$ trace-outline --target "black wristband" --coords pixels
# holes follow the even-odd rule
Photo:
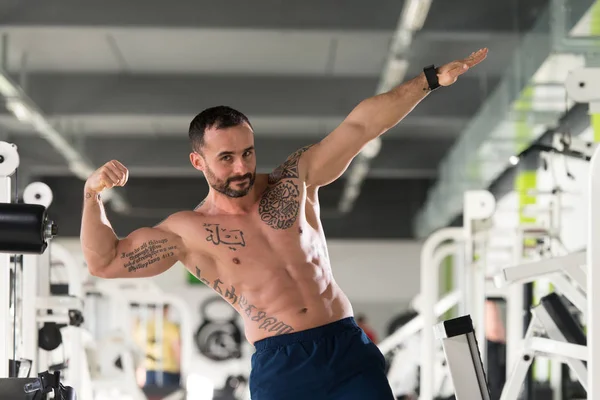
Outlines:
[[[437,75],[437,70],[434,65],[429,65],[423,69],[426,78],[429,86],[429,89],[432,91],[440,87],[440,86]]]

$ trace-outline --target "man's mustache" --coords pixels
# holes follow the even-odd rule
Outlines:
[[[239,181],[243,181],[247,179],[251,180],[252,179],[252,175],[253,174],[249,173],[242,176],[229,178],[228,181],[228,183]]]

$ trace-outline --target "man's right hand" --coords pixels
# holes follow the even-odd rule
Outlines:
[[[126,167],[118,161],[114,160],[108,162],[96,170],[87,180],[85,185],[86,191],[92,191],[99,194],[102,190],[112,188],[116,186],[124,186],[128,179],[129,173]]]

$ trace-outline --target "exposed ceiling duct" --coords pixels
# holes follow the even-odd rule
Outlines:
[[[66,160],[69,170],[76,176],[82,180],[86,180],[96,169],[85,155],[66,139],[64,135],[54,128],[35,104],[26,94],[22,88],[11,79],[4,69],[0,69],[0,94],[4,97],[6,107],[21,123],[30,125],[34,131],[47,141]],[[122,213],[127,212],[130,208],[123,196],[112,190],[107,190],[103,198],[107,200],[111,208],[116,212]]]
[[[404,6],[397,27],[394,33],[386,62],[379,83],[376,94],[380,94],[388,91],[405,79],[408,63],[403,57],[410,46],[415,32],[423,27],[431,5],[431,0],[405,0]],[[342,213],[347,213],[351,211],[356,200],[360,194],[361,187],[369,172],[371,160],[377,156],[382,146],[381,138],[376,138],[367,144],[354,160],[348,172],[344,188],[337,209]]]

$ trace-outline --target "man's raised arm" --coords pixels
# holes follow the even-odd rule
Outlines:
[[[100,196],[100,191],[116,186],[123,186],[128,178],[127,169],[117,161],[110,161],[94,173],[86,183],[84,191],[84,202],[80,237],[85,260],[91,275],[106,278],[148,277],[157,275],[165,271],[175,264],[183,255],[183,243],[180,237],[169,228],[174,222],[174,216],[168,218],[155,227],[138,229],[123,239],[119,239],[113,230],[105,212]]]
[[[341,176],[352,160],[363,148],[367,143],[381,135],[397,124],[407,115],[430,93],[429,84],[424,72],[415,78],[405,82],[387,92],[369,98],[358,104],[342,123],[332,132],[320,142],[307,150],[303,156],[301,169],[305,171],[305,180],[308,186],[323,186],[332,182]],[[459,76],[485,59],[487,55],[487,49],[481,49],[465,59],[454,61],[439,68],[434,72],[440,86],[448,86],[454,83]]]

